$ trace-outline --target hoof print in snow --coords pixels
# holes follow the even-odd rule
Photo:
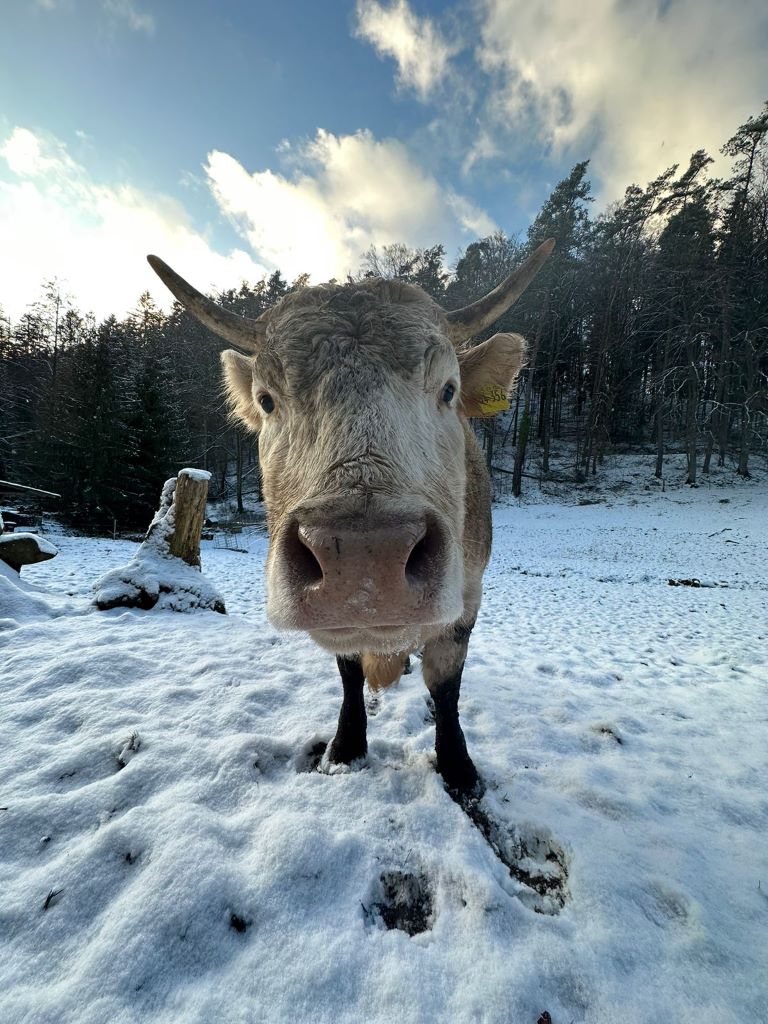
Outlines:
[[[691,914],[690,902],[685,894],[671,887],[664,882],[652,882],[640,895],[639,901],[641,908],[650,921],[660,927],[679,926],[684,926],[688,924]]]
[[[282,773],[292,762],[296,766],[296,757],[292,749],[286,745],[278,743],[268,743],[264,741],[259,741],[259,750],[254,753],[251,762],[251,767],[257,785],[260,779],[270,780],[277,775]]]
[[[380,876],[378,890],[373,901],[366,912],[368,918],[377,921],[381,921],[388,930],[402,930],[411,937],[431,929],[434,917],[432,893],[427,880],[424,876],[398,871],[385,871]]]
[[[230,927],[239,934],[244,934],[249,926],[250,922],[233,912],[230,916],[229,923]]]
[[[295,769],[297,773],[309,773],[317,771],[325,753],[327,746],[327,742],[319,739],[314,739],[304,746],[294,761]]]
[[[481,807],[476,799],[469,797],[460,802],[465,812],[484,837],[496,855],[506,867],[512,879],[521,884],[516,896],[528,907],[539,914],[556,915],[561,911],[569,896],[567,885],[568,878],[567,857],[562,847],[547,833],[497,824]]]
[[[134,731],[121,745],[120,749],[116,755],[117,770],[119,771],[125,768],[129,762],[139,750],[141,745],[141,740],[138,732]]]

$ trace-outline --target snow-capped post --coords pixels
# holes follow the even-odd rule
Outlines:
[[[175,508],[174,530],[170,540],[170,553],[192,566],[200,567],[200,543],[204,519],[210,472],[186,468],[180,471],[177,478],[173,503]]]
[[[103,611],[117,607],[155,608],[178,611],[205,609],[225,613],[225,603],[216,589],[202,574],[200,567],[200,545],[210,473],[195,469],[185,469],[164,484],[159,507],[143,541],[131,562],[104,575],[94,585],[96,606]]]

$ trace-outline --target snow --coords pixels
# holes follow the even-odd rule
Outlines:
[[[184,475],[196,481],[209,483],[212,474],[208,471],[188,467],[180,470],[179,475]]]
[[[22,580],[17,572],[0,560],[0,630],[17,627],[18,622],[35,616],[46,617],[51,613],[50,605]]]
[[[132,559],[136,544],[58,535],[59,557],[13,577],[0,570],[0,831],[0,1019],[6,1024],[177,1022],[466,1022],[534,1024],[545,1009],[555,1024],[727,1024],[768,1020],[768,886],[766,530],[767,484],[728,484],[718,487],[599,493],[597,505],[558,504],[538,494],[530,504],[496,506],[494,554],[464,676],[462,717],[470,751],[490,789],[482,805],[487,834],[446,794],[432,766],[433,733],[418,661],[398,686],[370,699],[369,756],[361,770],[328,775],[314,769],[338,717],[341,689],[333,660],[299,634],[277,634],[264,617],[263,569],[267,538],[256,530],[242,534],[244,553],[203,545],[203,569],[225,596],[229,615],[92,608],[92,578]],[[397,899],[420,901],[413,934],[386,927]],[[562,887],[562,900],[539,895],[524,879],[548,875]],[[669,580],[698,579],[709,586],[669,586]]]

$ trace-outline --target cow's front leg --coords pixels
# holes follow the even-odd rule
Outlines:
[[[343,702],[339,717],[336,734],[328,749],[328,758],[330,762],[348,764],[356,759],[364,757],[367,751],[366,714],[363,692],[364,676],[359,658],[337,656],[337,662],[343,685]]]
[[[435,715],[437,768],[449,789],[462,794],[481,794],[484,787],[466,747],[466,743],[460,723],[458,705],[462,673],[472,626],[456,625],[448,636],[428,643],[425,647],[423,655],[423,675],[434,703]]]

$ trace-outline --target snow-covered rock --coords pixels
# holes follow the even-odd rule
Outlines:
[[[57,555],[58,549],[44,538],[36,534],[25,532],[15,532],[11,533],[0,533],[0,562],[4,562],[13,568],[19,570],[24,566],[34,564],[51,559]]]

